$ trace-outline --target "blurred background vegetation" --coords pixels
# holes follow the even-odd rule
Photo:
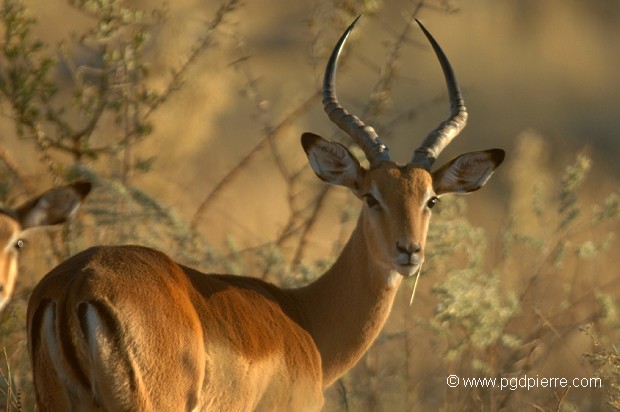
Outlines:
[[[326,411],[435,410],[620,410],[619,314],[620,275],[616,257],[619,207],[620,147],[617,129],[620,55],[616,52],[620,29],[620,3],[606,0],[450,1],[316,0],[312,2],[186,0],[170,2],[99,0],[3,0],[0,20],[0,201],[8,207],[61,182],[87,177],[96,185],[79,218],[66,228],[36,231],[22,254],[16,297],[0,315],[0,404],[7,410],[34,410],[34,403],[25,336],[25,311],[30,290],[49,269],[72,254],[94,244],[138,243],[162,249],[178,260],[206,271],[254,275],[285,286],[297,286],[318,276],[336,256],[355,224],[359,204],[347,191],[324,185],[311,173],[299,144],[300,133],[310,131],[347,142],[321,111],[320,86],[323,67],[337,37],[357,14],[365,15],[349,42],[339,74],[339,96],[344,105],[375,127],[391,149],[393,159],[405,162],[422,137],[448,114],[441,69],[411,18],[420,18],[440,42],[456,70],[470,113],[470,124],[444,153],[444,161],[462,152],[501,146],[508,152],[507,160],[487,186],[470,197],[444,199],[431,222],[427,261],[414,302],[410,305],[411,285],[403,286],[383,334],[357,367],[326,392]],[[603,389],[547,389],[506,391],[447,387],[445,380],[450,373],[465,377],[602,377]]]

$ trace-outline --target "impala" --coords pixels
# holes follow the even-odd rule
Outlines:
[[[331,120],[342,129],[362,148],[371,165],[366,170],[344,146],[310,133],[302,134],[302,143],[312,169],[323,181],[348,188],[364,202],[356,228],[334,265],[315,282],[297,289],[284,289],[251,277],[205,274],[179,264],[162,252],[139,246],[96,247],[84,251],[56,267],[35,287],[28,308],[28,340],[39,410],[174,411],[288,411],[319,410],[323,403],[323,390],[356,364],[378,335],[387,318],[402,279],[414,275],[424,260],[425,241],[432,209],[441,195],[451,192],[465,193],[480,189],[503,159],[504,152],[498,149],[464,154],[431,172],[434,159],[465,125],[467,114],[450,64],[433,37],[420,25],[441,63],[448,87],[452,115],[428,135],[407,165],[393,163],[375,131],[340,106],[334,89],[338,56],[355,22],[341,36],[327,64],[324,82],[324,107]]]
[[[91,187],[90,183],[84,182],[77,182],[71,185],[53,189],[41,195],[26,202],[15,209],[0,209],[0,244],[2,248],[0,252],[0,311],[4,308],[11,298],[17,277],[18,267],[18,257],[19,251],[24,245],[22,238],[28,230],[35,227],[60,224],[64,222],[75,214],[82,202],[89,192]]]

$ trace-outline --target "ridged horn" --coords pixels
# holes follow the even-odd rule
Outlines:
[[[324,77],[323,88],[323,99],[324,109],[331,121],[346,133],[360,146],[370,163],[371,168],[376,166],[385,161],[390,161],[387,147],[381,143],[378,135],[372,127],[366,125],[356,116],[350,113],[339,104],[336,92],[336,73],[338,60],[346,40],[361,16],[358,16],[341,36],[332,52],[327,64]]]
[[[430,172],[432,165],[441,152],[460,132],[465,127],[468,116],[461,93],[452,68],[446,56],[437,42],[417,18],[416,21],[431,44],[440,63],[445,77],[450,101],[451,115],[447,120],[439,124],[438,127],[429,133],[422,143],[420,147],[415,150],[411,163],[421,166]]]

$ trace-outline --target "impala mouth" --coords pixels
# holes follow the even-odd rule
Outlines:
[[[424,260],[423,253],[419,252],[409,253],[405,253],[401,252],[392,257],[392,261],[393,269],[397,272],[404,277],[410,277],[414,275],[419,271],[422,264]]]
[[[418,262],[396,263],[394,265],[394,270],[404,277],[410,277],[416,274],[419,270],[421,266],[421,260],[417,259],[415,260]]]

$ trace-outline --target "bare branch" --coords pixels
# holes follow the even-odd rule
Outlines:
[[[265,147],[271,140],[276,138],[296,119],[302,114],[306,112],[312,105],[318,102],[321,91],[317,90],[297,107],[293,112],[288,115],[254,146],[238,164],[226,174],[222,180],[214,187],[200,204],[192,218],[190,226],[194,228],[198,225],[204,214],[213,201],[226,186],[236,179],[245,168]]]

